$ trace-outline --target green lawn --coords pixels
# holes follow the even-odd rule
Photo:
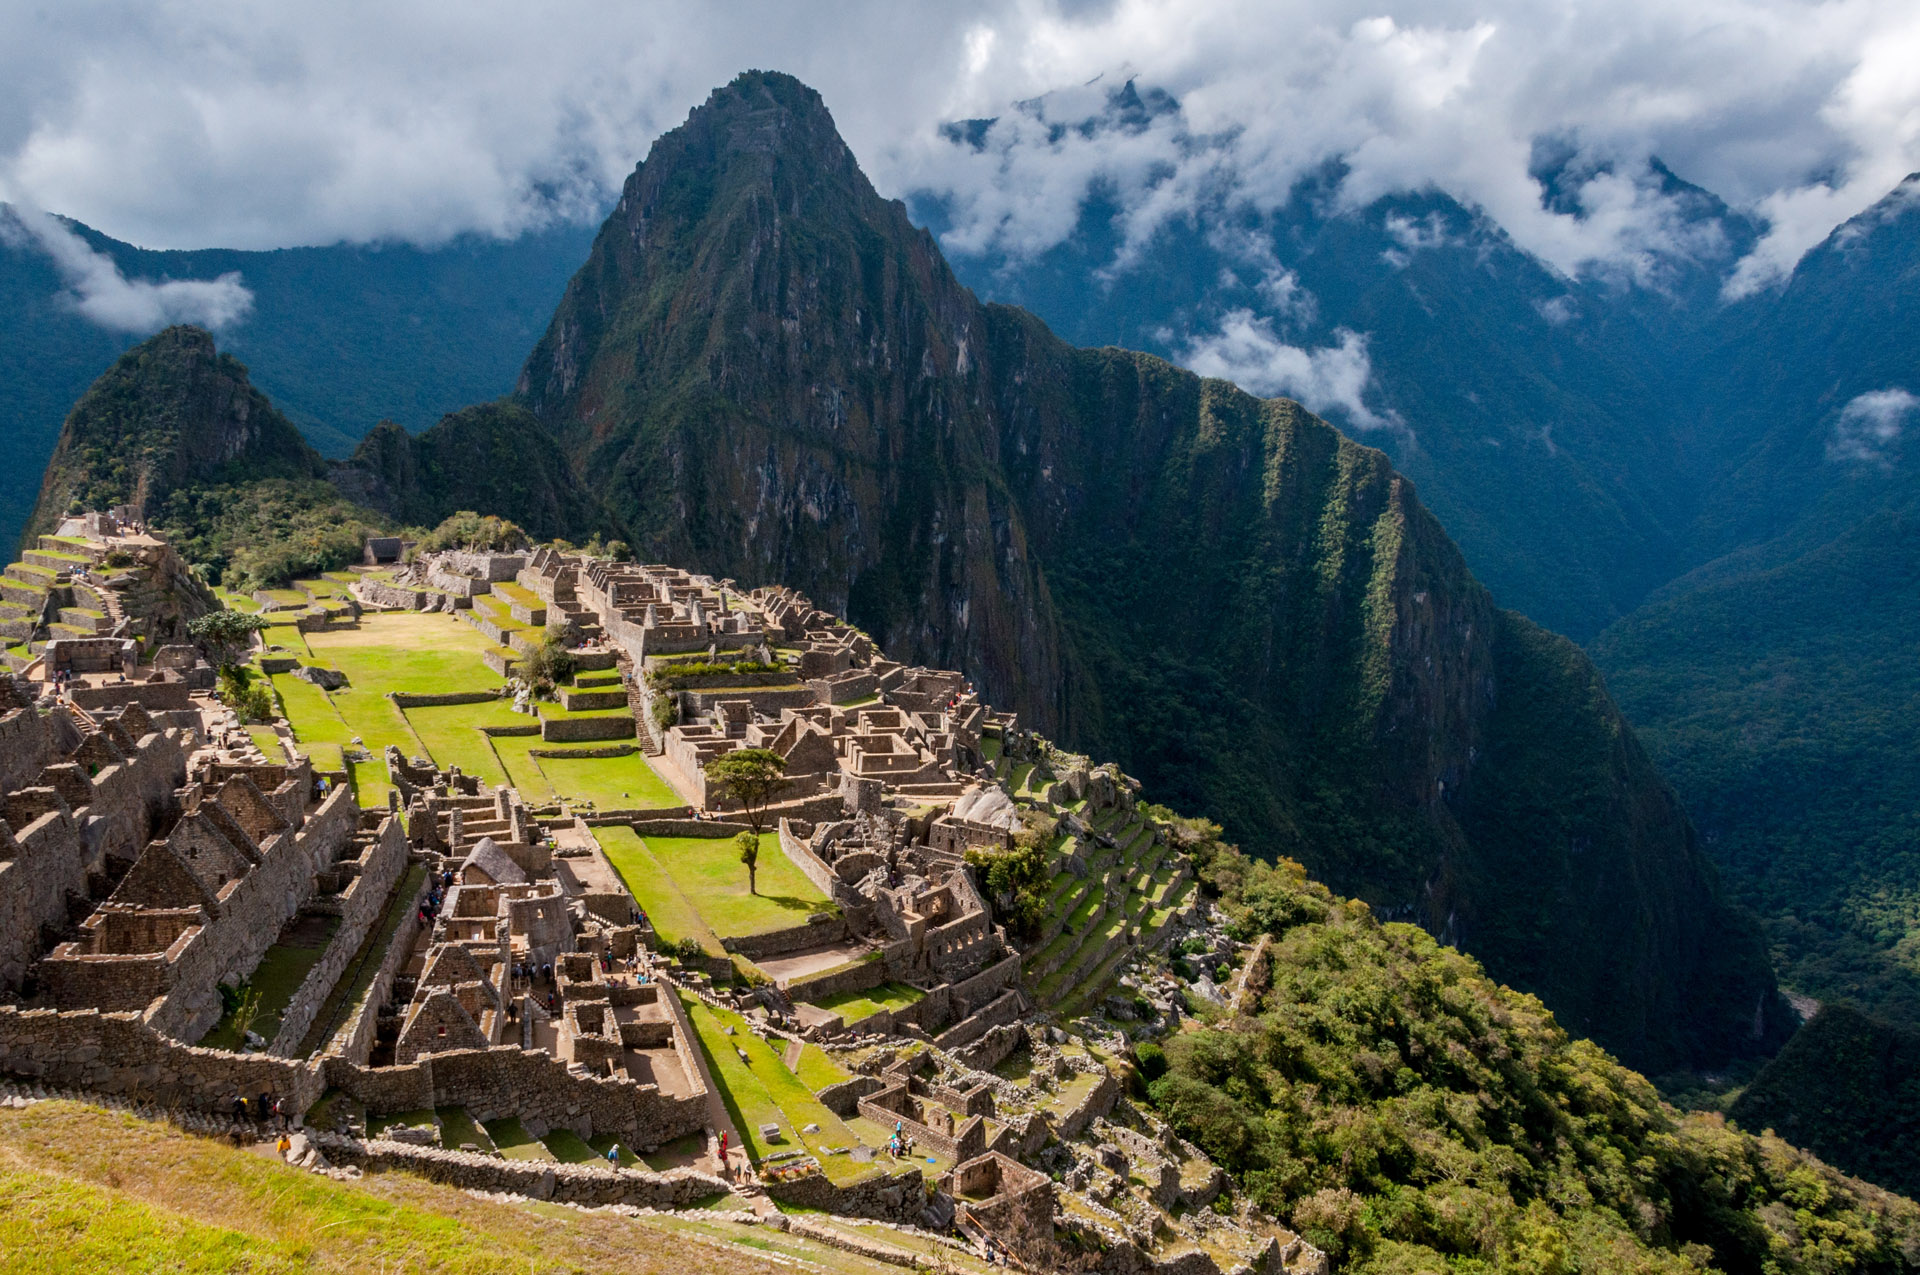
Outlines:
[[[729,937],[757,934],[805,923],[810,914],[835,910],[831,903],[779,849],[777,832],[762,833],[758,860],[757,893],[748,893],[748,873],[740,861],[732,838],[647,837],[648,849],[717,936]]]
[[[584,1163],[593,1162],[606,1163],[603,1152],[597,1152],[570,1129],[556,1128],[548,1132],[541,1140],[554,1158],[564,1163]]]
[[[533,719],[514,713],[509,700],[496,700],[484,703],[412,708],[403,711],[405,718],[436,764],[443,769],[458,764],[464,773],[476,776],[495,786],[511,782],[490,740],[480,729],[484,726],[528,725]]]
[[[392,786],[382,756],[386,739],[367,734],[365,721],[348,721],[333,698],[313,685],[288,673],[272,675],[270,680],[281,706],[280,710],[292,728],[297,742],[307,749],[320,769],[348,769],[361,807],[382,807]],[[348,764],[340,753],[360,733],[372,760]],[[410,754],[419,750],[409,736],[401,748]],[[390,701],[379,700],[396,717]],[[353,701],[356,708],[364,706],[365,700]],[[349,692],[337,692],[344,699]]]
[[[887,982],[875,988],[862,992],[839,993],[814,1002],[822,1008],[839,1013],[849,1025],[883,1010],[892,1011],[912,1006],[925,996],[919,989],[895,982]]]
[[[542,772],[553,792],[572,801],[589,801],[602,810],[657,810],[681,807],[686,804],[638,750],[628,756],[607,758],[546,756],[528,759]]]
[[[629,1148],[610,1134],[601,1134],[588,1141],[586,1145],[594,1157],[604,1161],[608,1150],[618,1147],[620,1167],[625,1168],[637,1168],[650,1167],[643,1158],[637,1155]],[[549,1144],[551,1148],[554,1134],[549,1133]]]
[[[669,943],[690,937],[698,940],[709,955],[723,956],[724,950],[696,907],[681,893],[675,882],[654,857],[648,845],[628,826],[610,826],[593,829],[595,838],[663,941]]]
[[[502,680],[481,662],[480,654],[493,645],[473,627],[456,618],[440,614],[393,612],[364,615],[358,628],[308,634],[307,641],[318,661],[346,673],[355,689],[382,696],[393,690],[426,694],[487,689],[499,686]]]
[[[730,1113],[751,1157],[757,1162],[776,1152],[803,1148],[815,1154],[830,1179],[843,1185],[878,1172],[875,1164],[858,1165],[845,1154],[825,1154],[825,1147],[848,1148],[858,1141],[850,1129],[787,1067],[770,1044],[753,1035],[739,1016],[714,1008],[683,992],[680,997]],[[762,1143],[758,1126],[768,1123],[780,1124],[784,1142]],[[800,1133],[808,1123],[820,1126],[817,1134]],[[733,1026],[734,1035],[725,1034],[725,1026]]]
[[[484,1153],[493,1153],[496,1149],[493,1141],[487,1132],[471,1115],[465,1107],[444,1107],[436,1109],[440,1130],[440,1142],[443,1149],[456,1151],[461,1150],[464,1144],[471,1143]]]
[[[486,1121],[484,1128],[503,1157],[518,1160],[552,1161],[558,1158],[543,1143],[529,1134],[517,1116]]]
[[[530,749],[545,746],[538,735],[528,736],[491,736],[488,741],[509,779],[531,806],[542,806],[556,799],[556,794],[539,764],[539,760],[528,755]]]
[[[319,961],[341,922],[336,916],[296,918],[281,940],[268,949],[247,982],[260,998],[251,1029],[270,1042],[280,1027],[281,1015],[315,964]],[[238,1049],[242,1041],[230,1010],[198,1043],[204,1047],[231,1050]]]
[[[832,1061],[817,1044],[808,1043],[803,1046],[797,1069],[797,1075],[808,1088],[816,1093],[825,1088],[849,1079],[849,1074]]]

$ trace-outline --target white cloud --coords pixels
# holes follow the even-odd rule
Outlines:
[[[1827,447],[1828,459],[1887,465],[1891,463],[1891,451],[1903,434],[1909,420],[1920,407],[1920,398],[1902,388],[1890,388],[1858,395],[1842,409]]]
[[[865,167],[888,195],[929,188],[951,197],[954,250],[1041,251],[1070,232],[1091,189],[1118,201],[1121,269],[1158,226],[1226,203],[1275,208],[1306,174],[1344,164],[1343,201],[1357,208],[1386,193],[1440,190],[1484,212],[1520,245],[1564,273],[1617,270],[1642,279],[1661,257],[1724,251],[1651,174],[1649,156],[1771,221],[1770,233],[1733,288],[1764,286],[1828,231],[1920,167],[1920,11],[1892,0],[1022,0],[927,8],[858,0],[825,8],[749,0],[726,6],[671,0],[645,6],[593,0],[548,7],[502,0],[348,0],[301,6],[189,0],[0,0],[0,197],[52,208],[147,246],[265,246],[395,238],[431,243],[468,230],[497,235],[598,211],[653,138],[742,68],[788,69],[821,90]],[[1112,89],[1134,76],[1180,103],[1127,129],[1081,130]],[[1577,173],[1550,202],[1530,166],[1542,137],[1573,148]],[[991,115],[999,120],[978,152],[940,139],[942,121]]]
[[[1193,339],[1182,354],[1186,365],[1200,375],[1231,380],[1261,398],[1282,395],[1293,398],[1318,414],[1331,415],[1359,430],[1391,429],[1405,434],[1406,426],[1397,413],[1376,411],[1364,401],[1373,381],[1366,336],[1344,329],[1335,331],[1336,344],[1315,349],[1292,345],[1280,338],[1270,323],[1247,310],[1228,311],[1214,334]]]
[[[62,298],[87,319],[107,329],[145,335],[175,323],[192,323],[217,332],[243,319],[251,309],[254,298],[236,271],[208,280],[128,280],[110,257],[96,251],[59,220],[34,208],[16,207],[0,220],[0,237],[16,245],[28,242],[53,260],[68,290]]]

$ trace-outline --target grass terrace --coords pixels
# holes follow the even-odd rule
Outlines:
[[[573,802],[591,802],[600,810],[663,810],[683,807],[686,803],[658,773],[644,755],[637,751],[622,757],[593,757],[585,755],[588,749],[580,749],[580,755],[527,757],[557,795]],[[537,747],[540,741],[535,737],[527,742]]]
[[[319,962],[342,920],[335,915],[296,916],[283,930],[277,942],[268,949],[247,982],[259,999],[251,1030],[271,1042],[280,1027],[282,1014],[315,964]],[[243,1042],[231,1008],[199,1043],[203,1047],[237,1051]]]
[[[803,1045],[795,1073],[809,1089],[817,1093],[821,1090],[849,1079],[850,1075],[836,1063],[816,1044],[808,1043]]]
[[[752,1033],[738,1014],[715,1008],[682,991],[682,1002],[727,1108],[754,1162],[781,1151],[803,1148],[815,1155],[829,1179],[842,1186],[878,1172],[877,1162],[859,1165],[845,1153],[859,1139],[785,1064],[772,1046]],[[758,1126],[770,1123],[779,1124],[784,1140],[779,1143],[763,1143]],[[817,1124],[820,1131],[809,1135],[800,1131],[810,1124]]]
[[[725,956],[724,950],[697,907],[683,894],[663,865],[655,858],[647,842],[629,827],[610,826],[593,829],[597,841],[663,941],[671,943],[693,937],[710,956]]]
[[[741,937],[804,924],[811,914],[835,911],[834,906],[780,850],[776,832],[761,833],[758,867],[758,892],[749,894],[747,870],[739,861],[733,838],[648,837],[643,840],[655,861],[667,872],[682,895],[696,907],[708,927],[719,937]]]
[[[49,1101],[18,1111],[0,1111],[0,1249],[9,1270],[47,1275],[108,1271],[164,1272],[197,1275],[242,1271],[265,1275],[299,1272],[429,1271],[447,1275],[523,1275],[530,1270],[624,1275],[675,1270],[731,1275],[766,1271],[772,1254],[786,1267],[880,1274],[898,1270],[799,1237],[710,1222],[697,1234],[674,1216],[630,1218],[545,1205],[503,1205],[405,1173],[374,1174],[349,1184],[301,1171],[249,1150],[76,1102]]]
[[[905,1009],[923,999],[925,993],[906,984],[890,981],[867,991],[838,993],[815,1002],[819,1007],[840,1014],[848,1025],[865,1019],[883,1010],[890,1011]]]

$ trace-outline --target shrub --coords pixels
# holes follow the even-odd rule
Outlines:
[[[1158,1079],[1166,1073],[1168,1064],[1164,1050],[1156,1043],[1149,1041],[1139,1043],[1135,1048],[1135,1057],[1142,1077],[1149,1083]]]
[[[425,552],[449,549],[460,549],[478,551],[509,551],[527,547],[530,541],[526,532],[511,521],[491,515],[482,516],[472,511],[459,511],[445,519],[421,540],[420,549]]]

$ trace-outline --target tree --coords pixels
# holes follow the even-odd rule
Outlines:
[[[632,558],[632,550],[626,541],[616,539],[608,542],[606,546],[607,555],[613,562],[626,562]]]
[[[266,682],[255,679],[253,670],[241,664],[224,664],[218,672],[217,697],[240,716],[242,723],[271,721],[274,715],[272,697]]]
[[[218,669],[235,664],[255,633],[268,626],[264,617],[223,609],[210,612],[188,622],[187,632]]]
[[[722,755],[706,765],[705,770],[710,792],[720,799],[738,801],[756,838],[764,827],[766,807],[787,782],[783,776],[785,761],[779,754],[765,748],[743,748]]]
[[[740,861],[746,866],[749,874],[749,884],[750,894],[757,893],[757,862],[759,854],[759,838],[756,832],[742,832],[735,838]]]

